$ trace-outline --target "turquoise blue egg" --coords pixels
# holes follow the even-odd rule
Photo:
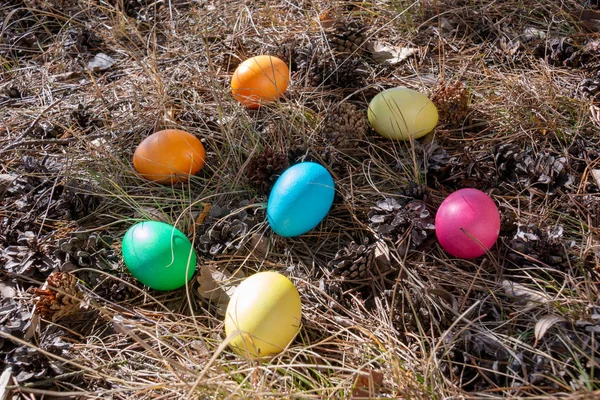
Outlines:
[[[289,167],[277,180],[270,194],[267,207],[267,215],[269,223],[274,232],[281,236],[288,237],[293,237],[301,235],[316,227],[326,216],[332,205],[335,192],[333,178],[326,168],[317,163],[305,162]]]

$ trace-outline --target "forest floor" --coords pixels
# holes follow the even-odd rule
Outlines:
[[[333,1],[307,0],[224,1],[64,0],[5,0],[0,6],[0,391],[1,399],[396,398],[425,399],[498,398],[598,398],[600,394],[600,161],[600,13],[598,1],[514,0]],[[224,346],[223,309],[240,278],[262,270],[277,270],[295,282],[303,303],[301,332],[284,352],[268,361],[245,360]],[[130,225],[148,219],[169,222],[188,235],[198,256],[198,272],[185,288],[165,293],[148,289],[128,274],[121,257],[121,239]],[[337,193],[328,216],[317,228],[297,238],[277,237],[266,222],[264,206],[276,177],[289,166],[308,159],[325,165],[334,177]],[[467,261],[450,256],[437,243],[433,222],[437,208],[448,194],[465,187],[481,189],[498,204],[502,229],[496,245],[482,257]],[[198,136],[206,149],[206,166],[186,183],[166,185],[146,181],[133,169],[132,153],[143,138],[166,127],[181,129]],[[367,104],[380,90],[405,85],[432,98],[441,117],[434,131],[416,141],[391,141],[373,132],[366,118]],[[239,62],[258,54],[277,55],[291,68],[291,84],[281,100],[256,110],[245,109],[231,97],[230,78]]]

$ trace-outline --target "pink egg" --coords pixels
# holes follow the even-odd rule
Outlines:
[[[472,259],[482,255],[493,246],[498,237],[500,229],[500,216],[497,206],[491,198],[480,190],[469,188],[456,191],[448,196],[442,203],[437,212],[435,221],[436,235],[441,246],[449,253],[457,258]]]

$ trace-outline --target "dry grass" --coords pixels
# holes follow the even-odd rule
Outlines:
[[[145,218],[173,222],[196,243],[201,233],[194,222],[206,203],[225,205],[249,199],[249,210],[262,209],[267,198],[248,183],[245,172],[249,159],[267,147],[286,153],[291,150],[326,164],[334,174],[338,196],[328,217],[318,228],[296,239],[277,238],[262,220],[251,232],[269,242],[268,252],[249,244],[230,254],[199,258],[199,269],[206,265],[231,271],[279,270],[292,278],[303,298],[303,323],[299,336],[284,353],[267,362],[240,359],[227,349],[222,320],[215,307],[198,294],[195,278],[185,289],[166,293],[149,291],[129,277],[121,261],[111,261],[115,269],[79,268],[72,272],[82,280],[86,310],[69,319],[39,322],[34,338],[27,340],[16,330],[0,329],[2,369],[43,371],[38,376],[19,383],[14,375],[8,384],[11,398],[160,399],[205,398],[406,398],[596,398],[600,392],[598,330],[599,187],[591,176],[599,153],[598,121],[590,115],[591,100],[581,97],[579,83],[599,65],[587,59],[574,66],[558,65],[535,55],[535,49],[554,38],[570,37],[579,47],[592,38],[570,14],[582,1],[339,1],[193,2],[91,1],[12,1],[1,6],[0,71],[0,172],[35,182],[23,206],[7,196],[0,211],[3,262],[20,232],[34,231],[39,246],[35,257],[73,231],[100,232],[116,239],[113,248],[118,255],[120,239],[131,223]],[[499,243],[485,256],[472,261],[451,259],[430,236],[423,245],[403,253],[391,245],[391,270],[357,284],[332,277],[327,266],[340,248],[376,237],[367,214],[384,197],[421,197],[433,213],[446,195],[461,187],[476,187],[491,194],[504,216]],[[368,26],[368,41],[419,49],[417,55],[395,65],[383,65],[362,54],[369,72],[362,87],[308,86],[302,71],[293,71],[293,83],[282,101],[254,112],[240,107],[228,93],[229,78],[237,63],[253,54],[278,52],[280,44],[295,38],[298,48],[313,42],[326,47],[325,11],[335,18],[360,20]],[[403,85],[432,94],[440,82],[462,82],[469,92],[469,113],[457,124],[441,123],[432,134],[416,143],[387,141],[372,132],[329,155],[321,129],[343,101],[363,109],[381,88]],[[166,128],[182,128],[201,138],[207,150],[206,167],[188,183],[172,187],[145,182],[134,171],[130,158],[137,143],[150,132]],[[14,301],[31,311],[34,297],[28,288],[41,286],[49,270],[24,276],[0,269],[0,279],[15,289]],[[100,51],[117,61],[108,70],[92,72],[85,65]],[[534,161],[514,160],[500,146],[511,145]],[[435,145],[448,153],[439,169],[433,169]],[[551,167],[562,156],[569,182]],[[25,361],[14,353],[18,349],[37,349]],[[551,174],[549,185],[537,184],[542,174]],[[523,39],[531,30],[547,36]],[[415,183],[423,193],[410,192]]]

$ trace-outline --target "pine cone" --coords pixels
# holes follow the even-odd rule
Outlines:
[[[368,64],[358,56],[354,55],[346,55],[332,56],[330,52],[318,46],[314,43],[311,43],[307,46],[298,50],[298,56],[296,57],[298,69],[304,73],[304,84],[310,87],[327,86],[343,88],[352,87],[360,87],[364,86],[368,73]]]
[[[43,353],[30,345],[24,345],[15,348],[5,354],[2,360],[4,364],[12,367],[12,372],[15,380],[21,384],[30,381],[38,381],[45,380],[63,374],[65,370],[63,362],[59,362]],[[72,356],[70,350],[73,346],[68,342],[64,341],[61,337],[65,336],[65,332],[59,329],[55,325],[47,328],[40,339],[38,346],[46,353],[50,353],[58,356],[63,359],[70,359]]]
[[[425,291],[412,288],[399,287],[398,292],[386,291],[382,294],[387,298],[389,302],[397,311],[395,314],[394,322],[401,331],[418,331],[423,328],[427,329],[430,325],[432,318],[427,306],[427,301],[424,295]],[[438,319],[435,324],[439,323]]]
[[[73,232],[69,238],[65,238],[59,239],[53,254],[60,262],[63,270],[70,270],[81,267],[96,267],[100,269],[109,270],[117,269],[117,258],[112,248],[113,238],[109,236],[101,236],[96,232]]]
[[[148,2],[145,0],[110,0],[109,4],[111,3],[126,13],[128,17],[134,18],[140,21],[149,22],[155,21],[157,17],[156,13],[157,13],[162,5],[162,3]]]
[[[578,55],[576,53],[578,49],[571,38],[552,38],[542,43],[535,48],[533,52],[536,57],[544,58],[548,64],[555,66],[572,66],[573,62],[572,59]]]
[[[568,255],[562,242],[564,228],[559,225],[553,228],[542,229],[534,224],[529,224],[525,226],[519,226],[515,235],[510,242],[510,246],[515,252],[509,254],[508,258],[517,264],[521,265],[526,262],[530,262],[532,258],[539,260],[547,265],[559,267],[563,266],[566,267],[569,265]],[[528,255],[524,257],[522,254]]]
[[[365,86],[368,75],[368,66],[364,60],[357,56],[348,56],[347,58],[339,57],[332,59],[330,57],[322,58],[322,62],[320,66],[315,72],[314,77],[317,77],[323,85],[340,88],[360,88]]]
[[[347,167],[347,163],[343,160],[342,155],[337,149],[332,146],[325,146],[320,153],[320,160],[317,162],[322,162],[329,170],[339,177],[343,177],[347,176],[348,172]],[[334,201],[335,202],[339,201],[341,198],[337,192],[336,193]]]
[[[594,76],[587,78],[583,79],[580,85],[579,90],[584,97],[596,102],[600,101],[600,70]]]
[[[435,90],[431,98],[431,100],[435,105],[438,111],[440,120],[452,126],[461,125],[469,113],[469,107],[468,102],[469,98],[467,90],[461,82],[455,82],[454,84],[448,85],[442,82]]]
[[[199,228],[201,234],[199,237],[197,245],[198,250],[206,255],[215,256],[226,253],[230,251],[240,249],[251,237],[249,233],[260,221],[259,217],[256,213],[252,215],[244,209],[240,211],[232,212],[236,209],[240,209],[249,205],[250,201],[241,201],[238,207],[221,207],[217,205],[211,206],[209,214]]]
[[[30,325],[31,321],[31,314],[28,309],[28,305],[26,305],[24,300],[17,298],[16,294],[15,283],[12,288],[14,295],[10,297],[2,297],[0,300],[1,319],[2,323],[0,330],[17,337],[22,338]],[[3,295],[10,289],[6,289],[11,283],[4,281],[5,287],[3,291]],[[0,337],[0,351],[4,345],[4,339]]]
[[[368,123],[365,111],[350,103],[345,102],[333,107],[327,113],[322,125],[322,133],[327,143],[339,148],[350,148],[355,141],[364,139],[368,129]]]
[[[264,150],[256,154],[250,159],[246,168],[246,175],[250,183],[259,190],[262,194],[268,194],[277,178],[289,165],[288,157],[287,154],[280,152],[276,152],[270,147],[266,147]]]
[[[294,72],[298,69],[297,62],[298,52],[297,50],[299,46],[298,40],[294,37],[290,37],[285,39],[281,42],[277,44],[273,52],[274,56],[284,61],[289,67],[290,71]]]
[[[343,248],[337,252],[333,260],[328,263],[329,268],[332,268],[332,276],[339,276],[351,281],[360,280],[367,277],[372,267],[374,259],[374,251],[375,245],[359,245],[352,241],[347,247]]]
[[[298,146],[291,148],[288,152],[288,157],[290,165],[293,165],[302,162],[316,161],[315,159],[315,155],[310,147],[302,146]]]
[[[74,55],[79,53],[94,52],[98,52],[103,44],[103,39],[97,35],[94,31],[87,28],[73,28],[68,30],[68,38],[64,41],[63,45],[69,54]]]
[[[47,287],[40,289],[34,288],[32,291],[36,297],[36,312],[41,316],[54,322],[61,318],[74,314],[80,309],[81,301],[84,295],[77,286],[78,279],[70,273],[58,272],[53,272],[47,279]]]
[[[23,233],[20,233],[17,239],[17,244],[9,246],[2,250],[2,258],[4,261],[3,269],[10,274],[27,276],[31,276],[37,271],[45,274],[52,270],[55,266],[54,262],[43,252],[35,234],[29,230]]]
[[[363,53],[366,49],[365,42],[367,38],[366,32],[367,28],[359,21],[337,21],[327,32],[327,37],[329,44],[329,46],[334,53],[344,53],[348,54],[359,53]]]
[[[436,140],[426,143],[422,141],[415,141],[411,144],[414,146],[417,167],[421,175],[434,174],[438,175],[450,167],[450,163],[451,159],[448,153],[444,147],[440,146]],[[413,166],[413,152],[409,150],[400,155],[401,157],[395,159],[397,162],[395,169],[400,172],[406,171],[407,166]]]
[[[435,228],[434,224],[434,220],[424,202],[417,200],[408,201],[405,199],[386,198],[371,209],[368,215],[370,225],[374,232],[382,238],[390,241],[397,247],[400,254],[404,254],[407,249],[412,250],[418,248],[428,237],[432,235]],[[410,233],[410,241],[405,240]]]
[[[427,186],[423,184],[420,184],[412,180],[410,180],[400,193],[406,198],[410,199],[421,200],[425,200],[427,193]]]
[[[517,144],[506,143],[499,146],[494,150],[494,158],[496,162],[498,176],[507,179],[512,182],[517,182],[525,187],[534,186],[545,189],[550,194],[554,193],[557,188],[564,187],[568,187],[574,182],[574,178],[569,172],[569,160],[565,157],[555,157],[544,151],[533,156],[531,148],[523,149]]]

